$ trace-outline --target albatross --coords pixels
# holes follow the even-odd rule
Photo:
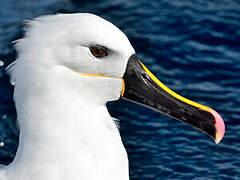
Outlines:
[[[191,125],[197,129],[210,136],[218,143],[223,138],[225,130],[224,122],[219,114],[212,109],[189,100],[177,94],[168,88],[152,74],[138,57],[125,34],[111,23],[95,15],[86,13],[79,13],[75,14],[62,14],[43,16],[27,22],[25,36],[21,39],[16,41],[15,46],[18,53],[17,59],[7,69],[14,84],[14,97],[17,113],[17,118],[20,130],[19,145],[15,158],[12,163],[0,170],[0,180],[97,180],[129,180],[128,158],[117,127],[106,107],[106,103],[121,98],[137,103]]]

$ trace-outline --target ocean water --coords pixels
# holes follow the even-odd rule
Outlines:
[[[84,1],[72,0],[44,0],[40,1],[28,0],[0,0],[0,60],[5,63],[0,69],[0,142],[4,142],[4,146],[0,146],[0,163],[8,164],[13,160],[18,144],[18,131],[16,123],[16,114],[12,96],[13,87],[9,84],[9,80],[3,69],[16,58],[16,53],[12,46],[11,42],[23,36],[23,21],[42,15],[59,13],[92,12],[110,21],[121,29],[129,38],[138,55],[145,64],[158,78],[172,89],[186,97],[213,108],[221,114],[226,124],[226,135],[218,146],[210,138],[194,129],[190,126],[135,104],[121,100],[107,104],[111,115],[121,120],[121,126],[120,130],[123,141],[128,153],[130,162],[130,180],[190,179],[199,180],[233,179],[240,180],[240,58],[240,0],[223,0],[219,1],[197,0],[186,1],[180,0],[141,0],[137,1],[121,0],[101,0]]]

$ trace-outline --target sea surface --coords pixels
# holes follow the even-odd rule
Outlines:
[[[213,108],[221,114],[226,124],[226,135],[218,146],[207,136],[197,131],[190,126],[135,104],[121,100],[109,103],[108,107],[112,116],[120,119],[121,126],[120,130],[123,141],[128,153],[130,162],[130,176],[132,180],[192,179],[197,180],[221,180],[240,179],[240,0],[140,0],[136,1],[122,0],[43,0],[39,1],[29,0],[0,0],[0,60],[5,63],[0,69],[0,143],[0,163],[8,164],[13,160],[18,144],[18,135],[19,131],[16,124],[16,114],[12,96],[13,88],[9,83],[9,79],[4,70],[16,57],[16,53],[11,42],[23,36],[23,27],[24,21],[46,14],[86,12],[94,13],[110,21],[121,29],[129,38],[131,43],[144,64],[164,83],[181,95]]]

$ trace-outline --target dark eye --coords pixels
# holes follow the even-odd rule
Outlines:
[[[93,46],[89,48],[92,54],[93,55],[97,58],[101,58],[107,56],[108,55],[106,50],[104,48],[96,46]]]

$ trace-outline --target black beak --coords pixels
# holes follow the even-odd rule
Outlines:
[[[177,94],[171,90],[159,81],[139,60],[136,54],[133,54],[129,59],[127,66],[126,71],[123,77],[125,88],[122,94],[122,98],[147,107],[176,119],[184,122],[191,125],[206,134],[214,138],[215,142],[219,143],[223,137],[225,132],[225,127],[224,122],[221,117],[217,112],[210,108],[199,104],[189,100]]]

